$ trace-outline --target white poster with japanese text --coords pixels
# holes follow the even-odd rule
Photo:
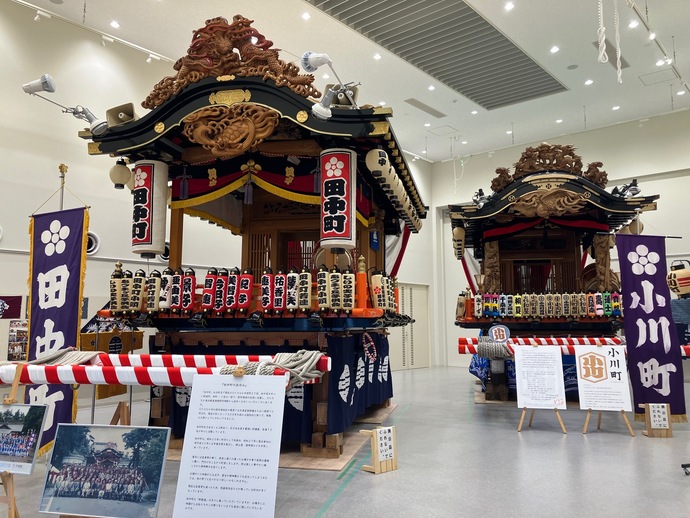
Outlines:
[[[245,518],[274,517],[282,422],[287,379],[282,376],[247,375],[240,377],[225,375],[196,375],[194,379],[177,486],[173,518],[225,518],[229,516],[241,516]]]
[[[575,351],[580,408],[584,410],[619,411],[632,411],[632,406],[625,354],[625,346],[576,346]]]
[[[530,346],[515,346],[516,387],[518,408],[549,409],[566,409],[566,403],[561,351],[559,347],[543,346],[538,347]]]

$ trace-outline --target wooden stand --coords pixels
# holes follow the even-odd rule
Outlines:
[[[658,405],[646,403],[638,406],[645,409],[645,418],[646,430],[642,432],[646,437],[669,438],[673,437],[672,428],[671,413],[669,404],[660,404]],[[656,410],[660,408],[661,415],[664,419],[662,425],[652,414],[653,410]]]
[[[567,434],[567,431],[565,427],[559,412],[557,408],[554,409],[558,421],[562,430],[564,434]],[[517,431],[520,432],[522,428],[526,414],[528,408],[524,407],[522,412]],[[528,426],[531,428],[532,426],[535,409],[531,409],[531,412]]]
[[[118,404],[111,420],[110,425],[116,425],[118,424],[127,426],[131,425],[131,411],[128,403],[122,401],[118,403]]]
[[[393,426],[389,428],[392,430],[392,458],[380,460],[379,456],[380,446],[377,439],[377,429],[383,429],[386,427],[378,427],[374,430],[360,430],[361,434],[369,435],[371,439],[372,461],[372,465],[363,465],[362,470],[377,474],[395,470],[397,470],[397,441],[395,427]]]
[[[20,515],[16,505],[14,489],[14,480],[13,473],[5,471],[0,474],[0,479],[4,488],[5,496],[0,496],[0,503],[6,503],[8,507],[8,518],[20,518]],[[16,367],[15,374],[9,395],[3,399],[3,405],[10,405],[17,402],[16,398],[19,382],[25,365],[20,363]]]
[[[624,410],[620,410],[621,414],[623,418],[631,436],[634,437],[635,435],[630,422],[626,415]],[[592,410],[588,408],[582,434],[586,434],[587,431]],[[603,412],[602,410],[598,410],[597,427],[598,432],[601,428],[601,420]]]

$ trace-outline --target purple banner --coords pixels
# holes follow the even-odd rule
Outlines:
[[[638,405],[646,403],[670,403],[671,414],[682,420],[686,419],[681,351],[671,312],[670,293],[666,280],[665,238],[658,236],[626,235],[618,234],[616,238],[621,274],[624,311],[624,326],[627,346],[629,370],[633,391],[635,413],[645,413]]]
[[[84,270],[86,258],[86,240],[88,221],[88,214],[84,208],[79,208],[52,213],[33,215],[30,230],[31,240],[29,314],[29,360],[44,358],[61,349],[78,345]],[[35,385],[26,387],[25,402],[32,404],[46,404],[48,408],[39,453],[43,453],[50,448],[56,432],[58,422],[71,423],[73,419],[73,392],[71,387],[63,385]]]

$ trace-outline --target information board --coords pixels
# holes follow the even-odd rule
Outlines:
[[[282,376],[247,375],[240,377],[225,375],[196,375],[194,379],[182,453],[174,509],[173,518],[225,518],[229,516],[241,516],[245,518],[274,517],[274,513],[286,379]]]
[[[515,357],[517,402],[518,408],[543,409],[566,409],[566,404],[561,352],[559,347],[543,346],[538,347],[530,346],[514,346]]]
[[[632,411],[632,406],[627,368],[625,356],[625,347],[621,345],[614,345],[610,346],[576,346],[575,351],[580,408],[584,410],[623,411]]]

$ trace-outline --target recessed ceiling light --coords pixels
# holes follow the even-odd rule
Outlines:
[[[462,142],[460,143],[464,145],[468,143],[468,141],[461,141]]]
[[[325,73],[322,76],[323,79],[328,79],[330,78],[329,74]]]
[[[679,96],[681,95],[685,95],[686,91],[684,90],[680,90],[675,94]]]
[[[639,22],[636,20],[631,20],[628,26],[629,28],[633,29],[639,26]]]
[[[111,20],[110,26],[117,29],[118,28],[120,28],[120,24],[115,20],[113,20],[112,22]]]
[[[376,60],[379,60],[383,57],[378,53],[377,53],[372,57]]]
[[[423,150],[422,153],[425,154],[427,153],[427,150]]]
[[[470,114],[474,115],[478,114],[478,111],[476,110],[474,110],[470,112],[472,113]]]
[[[425,123],[424,125],[425,127],[429,127],[432,125],[429,123]]]
[[[650,31],[648,36],[649,40],[654,40],[656,37],[656,33],[654,31]]]
[[[308,20],[312,17],[311,16],[308,12],[304,12],[302,15],[302,17],[304,20]]]
[[[509,1],[510,2],[506,2],[505,6],[504,4],[504,9],[507,11],[511,11],[515,6],[513,2]]]
[[[665,64],[665,60],[663,59],[659,59],[658,61],[657,59],[656,66],[658,66],[659,67],[664,65]]]
[[[428,90],[432,91],[435,90],[435,86],[433,85],[429,85]]]
[[[383,106],[387,103],[384,101],[380,101],[379,104],[381,106]]]
[[[555,45],[551,47],[550,52],[553,54],[557,53],[560,49],[558,46]]]
[[[593,84],[593,80],[589,79],[584,82],[584,83],[587,87],[588,86]]]
[[[666,57],[665,60],[665,62],[667,65],[671,65],[673,61],[672,58]]]
[[[507,134],[509,135],[513,133],[512,130],[507,130],[506,133]]]
[[[555,122],[558,124],[562,123],[564,121],[561,119],[557,119]]]
[[[616,105],[617,106],[613,106],[612,109],[614,111],[616,111],[620,109],[620,106]]]

